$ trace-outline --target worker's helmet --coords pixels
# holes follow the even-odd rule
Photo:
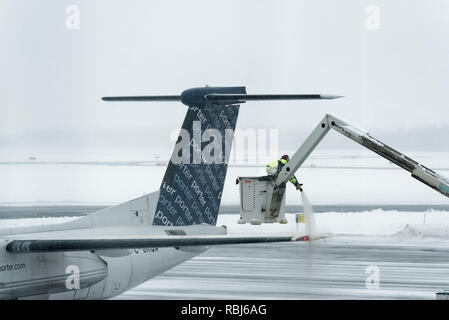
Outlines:
[[[284,155],[280,158],[288,161],[289,161],[289,156],[288,155]]]

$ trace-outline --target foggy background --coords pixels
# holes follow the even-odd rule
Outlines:
[[[291,152],[297,148],[327,112],[331,113],[371,132],[374,137],[401,151],[432,152],[449,152],[448,82],[449,78],[449,5],[448,1],[362,1],[358,0],[270,1],[259,0],[237,1],[194,0],[190,1],[44,0],[38,1],[0,0],[0,161],[29,161],[31,156],[43,161],[58,159],[73,161],[87,158],[92,161],[119,159],[144,160],[157,155],[167,158],[174,143],[170,139],[170,133],[181,125],[187,108],[178,102],[154,103],[105,103],[100,97],[110,95],[176,95],[188,88],[202,86],[247,86],[247,93],[314,93],[344,95],[343,99],[323,101],[251,102],[242,105],[237,127],[244,129],[277,129],[279,133],[279,153]],[[96,201],[113,203],[135,197],[158,186],[163,173],[163,167],[152,173],[150,183],[142,178],[151,176],[137,168],[49,166],[38,165],[16,166],[3,165],[0,169],[0,202],[50,201]],[[331,131],[316,150],[363,150],[359,145]],[[80,29],[67,29],[66,22],[70,14],[65,11],[72,4],[79,9]],[[446,168],[439,155],[432,155],[424,164],[438,168]],[[372,28],[373,7],[378,10],[377,27]],[[430,196],[433,191],[416,182],[416,195],[424,188]],[[396,198],[394,192],[386,189],[383,194],[390,192],[389,201]],[[357,171],[350,171],[355,180],[362,179]],[[404,172],[404,186],[411,179]]]
[[[344,99],[329,101],[280,102],[254,102],[243,105],[238,123],[239,128],[276,128],[280,130],[280,148],[296,148],[297,140],[302,141],[326,112],[330,112],[347,119],[400,149],[449,150],[448,84],[449,76],[449,2],[439,1],[238,1],[74,1],[49,0],[35,1],[0,0],[0,150],[18,149],[40,151],[45,150],[140,149],[171,147],[169,133],[180,126],[186,110],[180,103],[104,103],[99,98],[105,95],[131,95],[178,94],[186,88],[208,85],[246,85],[248,93],[319,93],[345,95]],[[80,29],[67,29],[65,22],[68,15],[65,11],[68,5],[77,5],[80,11]],[[379,29],[367,29],[368,5],[379,7]],[[321,148],[353,147],[353,143],[331,134]]]

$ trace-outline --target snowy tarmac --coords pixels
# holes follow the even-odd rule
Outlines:
[[[190,261],[184,263],[121,295],[116,299],[434,299],[437,291],[449,288],[449,252],[411,245],[351,244],[344,239],[333,239],[326,242],[315,243],[311,246],[297,243],[257,245],[246,245],[215,247]],[[367,268],[370,264],[379,267],[379,289],[370,289],[366,288]]]
[[[316,215],[318,230],[325,231],[329,238],[308,243],[287,243],[221,246],[213,247],[201,255],[176,267],[121,295],[116,299],[435,299],[435,293],[449,288],[449,212],[430,211],[421,213],[375,210],[366,212],[350,213],[324,213]],[[294,215],[288,214],[288,225],[275,224],[258,226],[236,225],[236,215],[221,215],[218,224],[227,223],[229,234],[248,233],[291,233],[295,231]],[[373,279],[373,270],[378,270],[378,287]],[[303,231],[301,224],[298,232]],[[427,221],[423,221],[424,213]]]

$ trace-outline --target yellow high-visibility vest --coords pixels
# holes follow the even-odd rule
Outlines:
[[[280,159],[280,160],[274,160],[270,162],[266,165],[266,170],[267,174],[272,175],[276,174],[278,171],[279,161],[284,165],[287,164],[288,161],[284,159]],[[294,175],[290,180],[290,182],[296,185],[297,181],[296,177]]]
[[[270,162],[266,165],[266,170],[267,174],[272,175],[277,173],[278,167],[278,162],[279,161],[275,160]]]

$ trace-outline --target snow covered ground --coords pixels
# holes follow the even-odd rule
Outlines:
[[[332,236],[376,236],[388,238],[392,237],[415,238],[417,241],[425,238],[433,238],[442,240],[447,239],[449,242],[449,212],[432,210],[424,212],[385,211],[380,209],[375,210],[360,212],[333,212],[315,213],[317,233]],[[285,214],[289,222],[285,225],[278,224],[248,225],[243,225],[235,224],[239,216],[231,215],[223,215],[219,216],[218,223],[227,225],[230,234],[245,233],[249,231],[256,233],[294,233],[297,229],[303,233],[306,225],[302,223],[297,226],[295,222],[295,214]]]
[[[316,227],[316,233],[330,237],[357,237],[378,238],[377,242],[382,242],[382,238],[387,243],[404,240],[420,243],[424,241],[449,244],[449,212],[432,210],[421,212],[389,211],[378,209],[369,211],[355,212],[329,212],[315,213]],[[286,214],[288,224],[272,224],[252,225],[248,224],[242,225],[236,223],[240,215],[234,214],[220,214],[216,225],[226,225],[230,234],[305,234],[305,223],[295,224],[295,214]],[[42,218],[0,219],[0,228],[5,228],[40,225],[45,224],[61,223],[77,219],[77,217],[46,217]]]
[[[120,153],[114,154],[49,154],[37,155],[37,160],[30,160],[24,155],[1,153],[0,158],[0,204],[70,204],[116,204],[159,189],[165,170],[166,155],[157,156],[148,154],[124,155]],[[410,174],[371,152],[353,150],[325,151],[315,150],[297,173],[297,177],[304,185],[314,204],[448,204],[447,198],[412,178]],[[235,178],[239,176],[256,176],[265,175],[264,162],[259,164],[235,163],[229,167],[222,200],[222,205],[235,204],[239,201],[239,188],[235,184]],[[443,175],[449,178],[449,152],[414,152],[404,153],[430,168],[434,168]],[[295,189],[290,186],[287,190],[287,204],[300,204],[301,200]],[[156,165],[154,161],[160,161],[162,165]]]

